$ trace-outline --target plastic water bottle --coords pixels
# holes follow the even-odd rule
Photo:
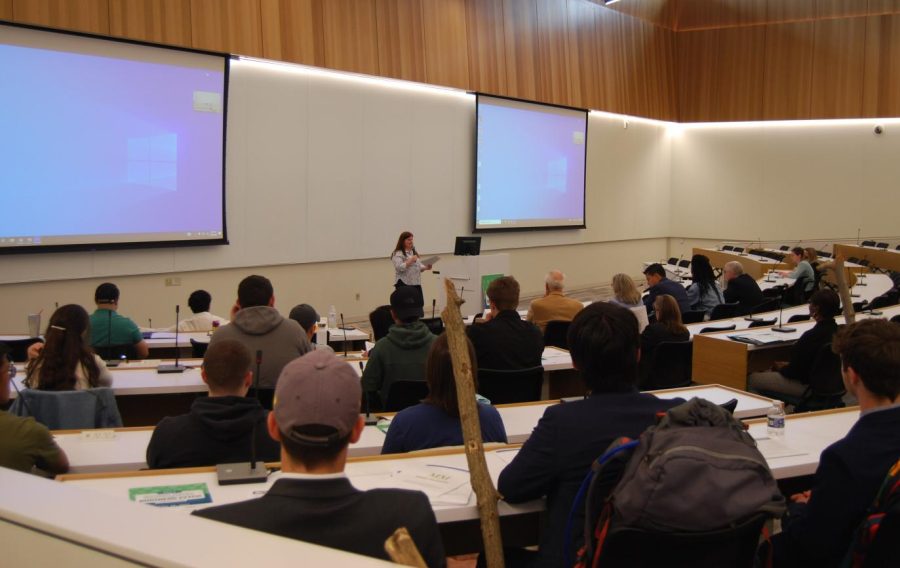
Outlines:
[[[785,418],[784,403],[781,401],[774,401],[773,405],[769,410],[767,414],[767,433],[769,438],[780,438],[784,436],[785,426]]]
[[[328,312],[327,321],[327,326],[329,330],[337,330],[337,313],[334,305],[331,305]]]

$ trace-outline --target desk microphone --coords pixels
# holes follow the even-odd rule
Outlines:
[[[432,307],[432,320],[435,316],[436,306],[436,299],[433,298]]]
[[[868,268],[867,264],[864,264],[864,270],[858,273],[856,285],[857,287],[862,286],[867,286],[865,280],[866,276],[865,269]],[[867,255],[864,255],[863,263],[868,263]]]
[[[783,303],[784,293],[786,289],[783,287],[779,299],[780,308],[779,310],[778,325],[771,328],[773,331],[783,333],[791,333],[797,330],[796,328],[784,327],[783,314]]]
[[[345,359],[348,358],[348,349],[347,340],[346,327],[344,323],[344,318],[343,313],[340,313],[341,325],[343,332],[344,354]]]
[[[218,485],[227,485],[265,482],[269,476],[264,462],[257,463],[257,452],[256,443],[257,421],[253,422],[251,430],[250,451],[250,462],[245,462],[221,464],[216,465]],[[256,350],[256,373],[254,379],[254,388],[257,402],[259,402],[259,383],[260,371],[263,355],[262,350]]]
[[[180,350],[178,342],[179,336],[179,327],[180,305],[176,305],[176,309],[175,311],[176,315],[175,338],[175,361],[173,365],[165,364],[160,364],[157,368],[157,373],[184,373],[185,367],[179,364],[179,360]]]
[[[370,404],[369,391],[365,389],[364,393],[365,411],[364,418],[366,426],[376,425],[379,419],[370,415]],[[364,372],[365,366],[362,360],[358,362],[361,373]]]
[[[860,285],[857,281],[857,283],[849,287],[849,291],[851,299],[852,298],[858,298],[861,296],[858,294],[853,294],[853,288]],[[849,268],[847,268],[847,277],[848,281],[850,280],[851,272]]]

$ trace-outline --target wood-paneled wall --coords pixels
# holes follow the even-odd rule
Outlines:
[[[900,116],[900,0],[625,0],[605,8],[600,0],[0,0],[0,18],[24,23],[260,57],[435,84],[553,103],[670,120],[710,121]]]

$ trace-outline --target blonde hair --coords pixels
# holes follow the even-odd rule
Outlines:
[[[641,300],[641,294],[638,290],[632,278],[626,274],[622,273],[618,273],[612,277],[612,286],[615,298],[620,302],[631,305],[638,304]]]

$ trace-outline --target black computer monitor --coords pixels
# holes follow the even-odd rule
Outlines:
[[[454,255],[461,256],[476,256],[480,254],[481,236],[457,236],[455,242]]]

